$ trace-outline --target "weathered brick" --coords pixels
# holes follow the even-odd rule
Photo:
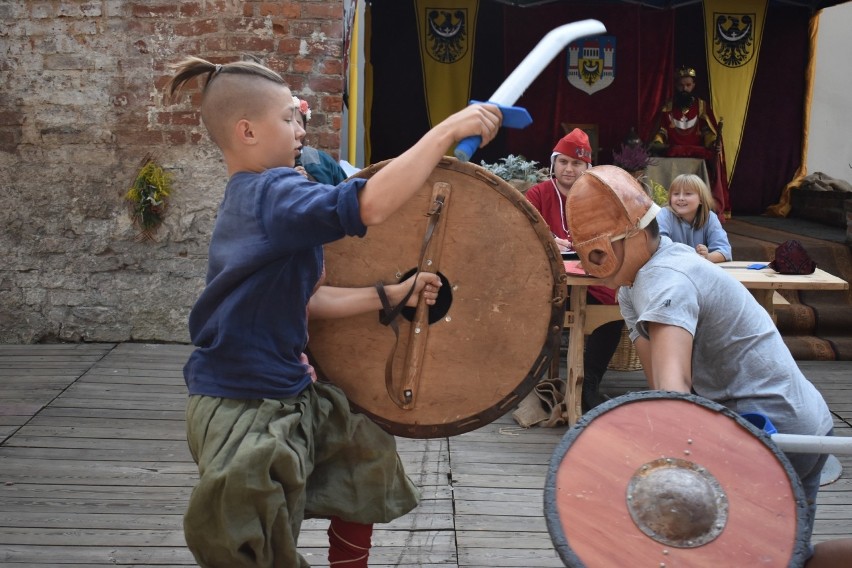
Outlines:
[[[185,2],[181,1],[179,8],[181,17],[192,17],[201,16],[204,12],[202,4],[198,2]]]
[[[9,153],[15,153],[22,139],[21,128],[5,127],[0,127],[0,152]]]
[[[309,73],[312,71],[314,64],[314,60],[312,59],[300,57],[292,58],[290,67],[291,71],[298,73]]]
[[[104,7],[104,15],[109,18],[116,18],[126,16],[128,12],[129,3],[125,0],[107,0],[103,3]]]
[[[24,121],[26,116],[22,110],[0,110],[0,126],[21,125]]]
[[[142,2],[140,3],[134,3],[131,8],[132,16],[138,18],[160,18],[177,17],[179,14],[178,2],[158,5],[150,2]]]
[[[196,111],[162,111],[157,114],[157,123],[167,125],[188,125],[192,126],[200,124],[200,113]]]
[[[86,17],[96,17],[101,15],[100,6],[91,2],[79,3],[65,1],[58,4],[55,14],[58,17],[69,17],[73,18]]]
[[[166,144],[171,145],[181,145],[186,144],[188,138],[186,130],[172,130],[170,131],[163,131],[163,139]]]
[[[75,20],[69,27],[69,33],[75,36],[84,35],[94,35],[99,33],[98,22],[87,18],[86,20]]]
[[[292,91],[299,93],[304,93],[305,89],[306,81],[304,76],[292,74],[284,74],[283,76],[285,83],[289,86]]]
[[[343,108],[343,101],[342,97],[336,96],[325,96],[321,97],[320,106],[325,111],[334,113],[338,113],[342,112]]]
[[[0,341],[33,341],[43,338],[74,340],[122,341],[140,335],[156,340],[187,341],[186,316],[203,285],[209,236],[224,189],[226,169],[220,152],[211,142],[199,120],[202,80],[193,79],[177,102],[165,101],[162,95],[175,63],[186,55],[197,55],[215,62],[235,61],[245,52],[258,54],[287,80],[295,92],[306,95],[316,108],[311,143],[336,155],[340,142],[342,18],[321,15],[340,12],[341,0],[187,0],[43,0],[0,2],[4,47],[0,68],[15,80],[5,83],[0,120],[0,187],[7,205],[0,209],[0,222],[6,229],[0,240]],[[122,197],[145,155],[153,155],[175,175],[175,187],[165,222],[152,241],[135,241],[140,230],[133,225]],[[172,294],[145,297],[141,305],[138,290],[172,290]],[[302,16],[307,7],[312,17]]]
[[[325,75],[342,75],[344,71],[343,66],[343,60],[338,58],[326,58],[321,61],[318,72]]]
[[[320,25],[321,31],[329,37],[342,40],[344,33],[344,26],[342,21],[323,21]]]
[[[341,42],[336,40],[328,40],[324,38],[307,40],[304,43],[305,49],[300,53],[320,59],[325,57],[336,58],[341,57],[343,51]]]
[[[100,2],[86,2],[80,5],[80,9],[81,15],[88,18],[99,17],[102,15],[101,5]]]
[[[227,47],[227,39],[223,37],[206,37],[200,43],[201,48],[200,53],[213,53],[226,51]]]
[[[233,32],[252,33],[268,31],[265,20],[260,18],[247,18],[225,17],[220,19],[222,32]]]
[[[317,22],[309,21],[299,20],[301,21],[290,21],[289,32],[295,37],[310,38],[313,34],[317,32]]]
[[[91,70],[94,66],[91,57],[86,55],[58,54],[50,55],[44,58],[44,68],[47,70]]]
[[[302,17],[306,19],[320,19],[324,20],[343,19],[343,2],[333,4],[323,3],[305,3],[301,10]]]
[[[326,76],[311,76],[308,80],[308,84],[311,90],[316,92],[337,93],[342,94],[343,90],[343,81],[342,77]]]
[[[117,127],[114,132],[116,139],[116,143],[120,145],[134,147],[157,146],[163,143],[163,132],[146,129],[136,128],[138,129],[127,129],[123,127]]]
[[[207,18],[202,20],[195,20],[179,23],[174,26],[174,33],[179,36],[194,37],[214,33],[218,30],[218,21],[213,18]]]
[[[292,55],[294,56],[300,53],[300,40],[292,38],[284,38],[279,41],[277,52],[286,55]]]
[[[56,16],[52,2],[33,2],[30,6],[30,16],[37,19],[46,18],[52,18]],[[14,17],[12,10],[12,4],[0,5],[0,17],[7,21]]]
[[[238,52],[253,52],[266,53],[274,51],[275,43],[273,38],[258,37],[250,36],[234,36],[229,38],[227,44],[230,50]]]
[[[294,2],[263,2],[259,4],[257,15],[263,17],[269,16],[280,17],[295,19],[302,17],[302,9],[301,4]]]
[[[329,132],[325,133],[320,133],[319,138],[319,145],[324,148],[334,148],[339,147],[340,143],[340,136],[339,132]]]

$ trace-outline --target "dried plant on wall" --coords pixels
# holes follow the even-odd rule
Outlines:
[[[171,188],[172,175],[157,164],[153,157],[146,155],[131,187],[125,195],[125,199],[130,203],[130,214],[134,223],[141,231],[139,236],[140,240],[153,240],[153,236],[157,229],[162,223],[166,212]]]

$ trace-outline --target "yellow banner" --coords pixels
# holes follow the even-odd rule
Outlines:
[[[479,0],[416,0],[416,11],[424,85],[424,89],[430,127],[434,126],[453,113],[466,106],[470,98],[470,91],[476,23]]]
[[[364,96],[362,117],[363,115],[364,131],[363,137],[364,143],[364,155],[362,165],[365,166],[372,164],[371,131],[372,126],[371,121],[371,116],[373,105],[373,72],[371,52],[372,24],[372,7],[370,2],[366,2],[365,7],[364,30]],[[358,49],[356,45],[354,49]]]
[[[767,4],[767,0],[704,0],[705,37],[711,102],[711,106],[717,120],[723,120],[723,139],[728,177],[731,181],[736,166],[762,39]]]

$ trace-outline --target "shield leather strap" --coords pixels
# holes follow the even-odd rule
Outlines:
[[[415,438],[446,437],[479,428],[513,409],[548,369],[562,332],[566,290],[564,264],[543,218],[514,187],[474,164],[445,157],[416,195],[382,224],[370,227],[365,238],[345,238],[324,247],[327,286],[368,287],[381,280],[385,286],[402,281],[419,270],[437,273],[443,282],[436,305],[402,309],[394,321],[399,334],[380,320],[390,309],[343,319],[309,321],[309,355],[321,379],[331,381],[343,389],[352,404],[394,435]],[[383,162],[358,173],[357,177],[370,178],[389,162]],[[429,215],[442,195],[439,220]]]
[[[401,389],[394,380],[394,360],[399,339],[399,327],[397,319],[414,290],[415,282],[397,306],[391,306],[384,288],[384,284],[380,280],[375,286],[382,305],[382,311],[380,315],[380,322],[391,327],[395,335],[395,343],[388,357],[385,367],[385,381],[388,394],[397,405],[405,409],[412,409],[416,403],[417,388],[422,370],[421,366],[428,336],[428,307],[425,302],[419,302],[412,321],[413,331],[407,353],[404,367],[405,379]],[[435,273],[440,260],[442,241],[438,238],[432,239],[438,235],[443,236],[444,232],[438,229],[442,213],[448,206],[451,187],[446,183],[440,182],[435,184],[433,192],[433,200],[429,210],[426,214],[429,220],[423,239],[415,276],[424,271]]]
[[[604,403],[583,416],[566,434],[552,456],[545,487],[545,514],[549,533],[562,560],[569,567],[600,566],[709,567],[732,566],[802,566],[808,549],[804,526],[807,507],[800,481],[783,453],[767,437],[729,409],[701,397],[671,392],[652,391],[628,394]]]

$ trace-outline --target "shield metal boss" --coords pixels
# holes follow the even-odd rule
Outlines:
[[[379,322],[379,311],[334,320],[309,320],[309,353],[319,375],[342,388],[355,408],[367,414],[391,434],[415,438],[442,437],[466,432],[487,424],[514,408],[548,368],[564,327],[565,267],[546,223],[518,190],[478,165],[447,158],[442,160],[416,194],[383,223],[369,228],[364,238],[348,237],[325,246],[326,285],[344,287],[370,287],[379,281],[387,285],[400,282],[418,270],[437,273],[443,282],[435,307],[408,308],[397,319],[399,333]],[[390,162],[379,163],[356,175],[370,179]],[[436,222],[432,217],[438,197],[442,202]]]
[[[770,439],[727,408],[697,396],[669,392],[651,391],[624,395],[593,409],[568,431],[552,456],[545,488],[545,513],[549,533],[562,560],[569,567],[630,566],[679,567],[763,566],[802,566],[808,547],[806,532],[806,502],[800,481],[785,456]]]

